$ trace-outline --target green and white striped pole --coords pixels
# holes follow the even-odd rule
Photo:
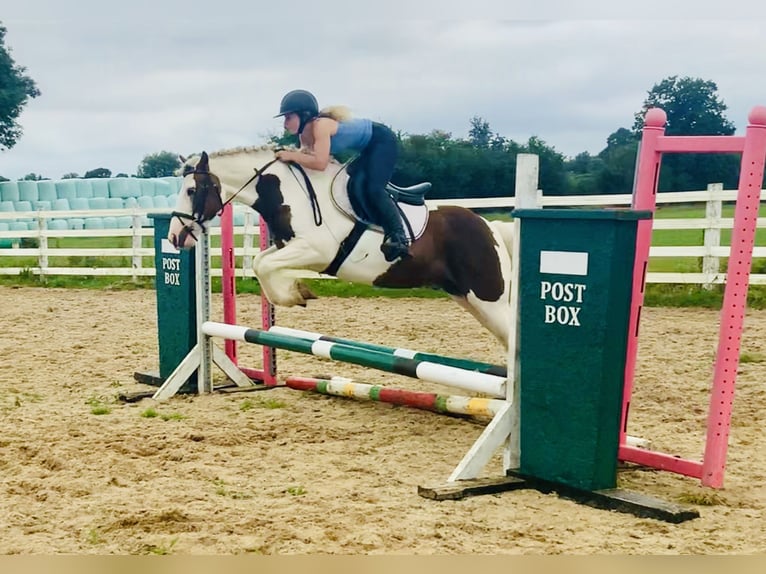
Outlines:
[[[403,357],[350,345],[321,340],[313,341],[245,327],[207,321],[202,326],[203,333],[209,336],[246,342],[288,350],[377,369],[418,379],[500,398],[505,396],[505,377],[472,371],[445,365]]]
[[[343,344],[408,358],[420,361],[426,361],[472,371],[486,373],[503,377],[507,376],[507,370],[505,366],[470,360],[420,352],[403,348],[394,348],[372,343],[364,342],[324,335],[319,333],[275,325],[270,328],[269,332],[315,341],[320,340]]]

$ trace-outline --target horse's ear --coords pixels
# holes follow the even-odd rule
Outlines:
[[[209,172],[209,159],[207,154],[204,150],[201,155],[200,159],[196,167],[196,171],[201,172]]]
[[[187,160],[187,158],[182,155],[179,154],[178,157],[179,161],[180,159],[181,164],[185,164]]]

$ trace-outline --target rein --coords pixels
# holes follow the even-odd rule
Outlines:
[[[322,223],[322,216],[315,190],[311,181],[304,169],[299,163],[292,162],[296,169],[303,175],[306,185],[309,197],[315,224],[318,228]]]
[[[236,196],[258,177],[264,173],[271,165],[272,165],[279,160],[275,156],[275,158],[268,162],[259,170],[258,168],[254,168],[255,174],[248,180],[227,200],[222,204],[221,213],[224,207],[230,203]]]
[[[305,181],[312,209],[315,225],[319,227],[322,223],[322,216],[315,190],[308,175],[300,164],[293,162],[289,162],[303,177]],[[258,177],[264,173],[269,167],[279,160],[275,158],[268,162],[261,169],[254,168],[255,172],[253,176],[242,185],[239,190],[230,197],[227,201],[223,203],[221,210],[228,204],[243,190]]]

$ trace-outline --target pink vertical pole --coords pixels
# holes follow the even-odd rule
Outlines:
[[[640,317],[644,299],[645,284],[651,240],[653,219],[638,221],[633,277],[632,298],[629,325],[628,340],[623,388],[623,405],[621,417],[619,444],[626,445],[627,424],[636,363]],[[664,128],[667,118],[666,113],[657,107],[647,110],[645,117],[641,143],[637,160],[637,168],[632,203],[632,208],[636,210],[648,210],[654,213],[656,208],[656,199],[661,157],[662,153],[658,152],[658,138],[664,135]]]
[[[235,270],[234,261],[233,234],[233,219],[230,215],[227,222],[222,215],[222,238],[226,236],[231,255],[230,259],[224,259],[223,269],[224,281],[224,323],[237,325],[236,318]],[[252,379],[268,386],[275,386],[277,382],[276,361],[276,354],[274,349],[269,347],[262,347],[263,369],[257,369],[239,366],[240,370]],[[261,298],[261,325],[263,330],[267,330],[275,324],[275,308],[262,293]],[[266,250],[270,245],[269,230],[261,217],[259,225],[259,250]],[[236,355],[236,346],[231,347]],[[229,356],[232,360],[236,362],[235,357]]]
[[[738,366],[741,340],[758,215],[766,152],[766,106],[757,106],[749,115],[742,158],[727,274],[720,324],[719,341],[714,370],[713,387],[709,404],[707,436],[702,471],[702,485],[722,488],[724,475],[735,383]]]
[[[236,324],[235,266],[233,232],[233,206],[229,203],[225,205],[221,217],[221,235],[223,314],[224,323],[231,324]],[[237,364],[237,352],[236,341],[225,340],[225,352],[235,365]]]
[[[263,371],[263,383],[269,386],[273,386],[277,384],[277,379],[276,350],[270,347],[264,346],[262,349]],[[268,301],[261,288],[261,308],[262,322],[261,326],[264,331],[268,331],[275,323],[275,313],[274,306]],[[259,246],[261,251],[268,249],[271,243],[268,228],[262,216],[259,220]]]

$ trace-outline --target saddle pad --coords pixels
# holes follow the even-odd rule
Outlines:
[[[429,214],[427,205],[422,205],[416,206],[403,203],[397,203],[405,232],[409,235],[408,223],[413,232],[410,241],[412,242],[419,238],[424,232],[428,221]],[[346,185],[348,178],[335,177],[332,182],[331,194],[333,202],[339,210],[353,220],[359,220],[349,200]],[[382,227],[375,225],[370,226],[378,231],[382,231]]]

